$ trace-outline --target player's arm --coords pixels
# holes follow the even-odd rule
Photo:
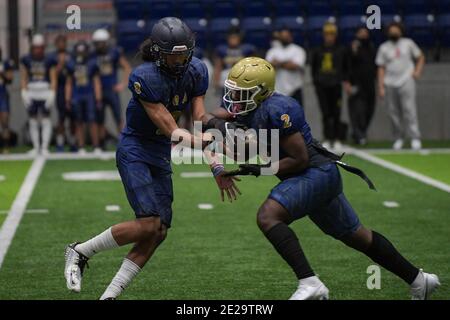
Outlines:
[[[118,91],[120,91],[127,86],[129,77],[131,72],[131,66],[130,64],[124,55],[121,55],[119,59],[119,66],[122,68],[123,72],[122,82]]]
[[[213,60],[214,66],[214,85],[217,89],[218,88],[220,87],[220,83],[221,75],[223,68],[223,62],[221,57],[217,55],[216,55]]]
[[[378,88],[379,97],[384,98],[385,94],[384,80],[385,74],[385,67],[383,66],[378,66],[377,72]]]
[[[27,89],[28,81],[28,75],[26,67],[22,64],[20,66],[20,81],[21,89]]]
[[[56,68],[55,66],[51,66],[49,71],[50,83],[50,88],[52,91],[56,91],[57,87],[57,73]]]
[[[278,170],[277,175],[281,176],[285,176],[294,173],[298,173],[302,171],[308,167],[309,163],[309,157],[307,148],[302,135],[299,131],[290,135],[286,136],[280,138],[280,146],[289,156],[282,159],[278,162]]]
[[[64,95],[65,95],[65,105],[67,110],[70,110],[71,106],[73,82],[72,76],[70,75],[68,75],[66,79]]]
[[[416,80],[421,76],[422,72],[425,62],[425,57],[423,53],[421,53],[415,64],[415,68],[413,74],[413,76]]]

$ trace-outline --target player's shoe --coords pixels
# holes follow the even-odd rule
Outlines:
[[[412,300],[427,300],[431,295],[440,285],[439,279],[437,275],[433,274],[426,273],[421,269],[420,269],[418,277],[415,282],[419,282],[416,286],[414,282],[411,287],[410,292],[411,292]]]
[[[34,148],[30,150],[26,153],[30,156],[37,156],[39,152],[39,150]]]
[[[78,150],[78,154],[83,156],[87,154],[87,153],[86,149],[82,148],[79,148]]]
[[[394,143],[392,148],[395,150],[399,150],[402,149],[403,145],[403,140],[401,139],[397,139]]]
[[[65,250],[65,270],[64,274],[66,279],[67,288],[72,291],[77,292],[81,292],[81,283],[84,270],[87,265],[88,258],[75,250],[75,246],[79,243],[77,242],[68,245]]]
[[[42,155],[46,157],[50,154],[48,149],[42,149],[41,152]]]
[[[417,139],[412,139],[411,142],[411,148],[412,150],[416,150],[416,151],[421,149],[422,147],[421,140]]]
[[[103,153],[102,149],[98,147],[95,147],[93,151],[94,155],[101,156]]]
[[[298,287],[294,294],[288,299],[291,300],[329,300],[329,291],[327,287],[316,277],[313,278],[317,279],[312,283],[308,283],[300,282]]]

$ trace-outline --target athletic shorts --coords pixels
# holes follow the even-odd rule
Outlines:
[[[155,216],[159,216],[161,220],[168,228],[171,227],[173,194],[172,175],[171,171],[166,169],[154,166],[146,162],[133,159],[127,156],[127,150],[123,147],[119,146],[116,153],[116,162],[129,203],[133,209],[137,218],[141,218]]]
[[[7,94],[6,93],[4,94],[0,93],[0,112],[6,112],[8,113],[10,109],[9,106],[9,99]]]
[[[291,215],[296,220],[308,215],[311,220],[325,233],[335,238],[339,239],[346,235],[355,232],[360,225],[359,218],[344,195],[341,177],[337,166],[333,163],[329,163],[316,168],[308,168],[305,172],[298,176],[287,179],[281,182],[270,191],[269,198],[274,200],[281,204]]]
[[[28,113],[30,117],[36,117],[40,112],[43,116],[47,117],[48,115],[49,117],[50,111],[45,105],[45,101],[43,100],[32,100],[31,104],[28,108]]]
[[[95,101],[93,96],[86,96],[84,97],[78,97],[74,99],[72,104],[73,112],[73,116],[76,122],[95,122],[96,118],[96,110]]]

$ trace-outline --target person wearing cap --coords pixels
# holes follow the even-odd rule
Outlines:
[[[346,55],[346,51],[344,47],[338,44],[337,39],[338,32],[337,27],[334,23],[328,22],[323,25],[323,44],[319,47],[314,49],[311,56],[311,71],[317,97],[322,114],[323,132],[324,139],[323,144],[326,147],[333,147],[338,150],[341,146],[341,140],[345,138],[346,133],[345,126],[341,121],[342,86],[347,78],[348,59]]]
[[[92,57],[96,59],[100,71],[100,75],[103,94],[102,107],[98,109],[97,120],[101,144],[105,144],[106,132],[104,123],[105,119],[105,108],[109,106],[111,110],[119,133],[123,126],[123,120],[120,102],[119,93],[123,91],[128,85],[128,78],[131,71],[131,67],[123,53],[121,48],[110,44],[111,35],[106,29],[98,29],[93,33],[92,40],[94,44],[94,51]],[[122,80],[118,80],[118,72],[121,67],[123,69]]]
[[[425,57],[420,49],[412,39],[404,37],[403,26],[396,22],[389,24],[387,30],[388,40],[379,47],[376,57],[376,63],[378,67],[378,81],[379,97],[385,98],[389,113],[392,122],[394,139],[393,149],[398,150],[403,147],[403,139],[405,133],[411,140],[411,148],[415,150],[421,149],[420,133],[417,115],[416,96],[416,81],[420,78],[425,61]]]
[[[54,104],[55,100],[55,94],[57,87],[57,77],[55,64],[53,59],[45,54],[45,40],[43,34],[35,34],[32,39],[30,53],[21,58],[20,74],[21,76],[21,93],[23,102],[28,112],[29,118],[29,130],[33,148],[29,153],[34,155],[40,153],[47,155],[52,132],[52,125],[50,117],[50,111]],[[40,125],[42,129],[42,145],[40,140],[39,119],[40,114]]]
[[[278,43],[267,51],[266,60],[270,62],[276,69],[276,75],[275,90],[280,93],[295,98],[303,106],[303,98],[302,89],[304,81],[304,69],[306,61],[306,52],[302,47],[294,43],[293,42],[293,36],[291,31],[288,27],[284,26],[278,30],[277,37]]]

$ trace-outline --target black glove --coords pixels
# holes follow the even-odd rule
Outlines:
[[[270,164],[265,165],[251,164],[239,164],[239,169],[228,172],[223,175],[226,177],[240,175],[252,175],[256,177],[260,176],[261,174],[261,168],[270,167]]]

